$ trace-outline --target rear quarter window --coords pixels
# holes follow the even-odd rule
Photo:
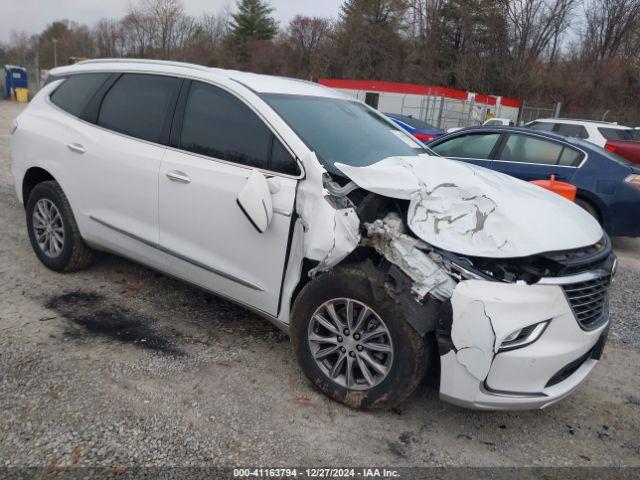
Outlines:
[[[634,141],[633,130],[629,129],[620,129],[599,127],[598,130],[607,140],[613,140]]]
[[[93,95],[102,85],[110,75],[109,73],[89,73],[85,74],[77,74],[69,77],[51,94],[50,99],[52,103],[69,113],[75,116],[80,116],[84,108]],[[57,78],[52,79],[57,81]]]

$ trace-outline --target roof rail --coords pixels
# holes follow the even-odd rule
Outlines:
[[[597,120],[586,119],[572,118],[567,118],[560,117],[554,119],[557,120],[576,121],[581,122],[596,123],[600,124],[617,125],[617,122],[612,122]]]
[[[187,68],[196,69],[202,71],[210,71],[209,67],[191,63],[172,61],[149,59],[118,58],[102,58],[100,59],[91,59],[82,61],[75,64],[76,65],[107,63],[115,63],[152,64]]]

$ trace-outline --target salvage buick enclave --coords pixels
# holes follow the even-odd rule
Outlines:
[[[11,148],[17,196],[25,204],[28,233],[35,255],[50,269],[66,273],[89,265],[95,249],[115,252],[251,308],[290,334],[297,359],[308,379],[330,397],[357,409],[388,407],[405,399],[418,385],[430,364],[439,370],[441,398],[463,406],[482,409],[543,408],[566,396],[583,381],[600,357],[609,327],[608,288],[616,267],[609,240],[593,217],[562,197],[500,173],[435,156],[389,120],[362,103],[310,82],[167,62],[136,60],[95,60],[52,70],[46,85],[12,124]]]

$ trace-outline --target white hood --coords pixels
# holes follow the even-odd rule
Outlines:
[[[423,155],[412,157],[391,157],[366,167],[357,167],[341,164],[334,165],[361,188],[387,197],[410,200],[407,224],[417,237],[439,248],[465,255],[498,258],[522,257],[545,252],[573,249],[595,244],[602,238],[603,232],[598,222],[578,206],[556,194],[529,183],[480,167],[439,157]]]

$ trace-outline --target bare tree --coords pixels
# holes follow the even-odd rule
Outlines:
[[[113,58],[122,56],[124,54],[123,47],[123,35],[122,22],[113,19],[103,18],[97,22],[93,30],[93,34],[97,56]]]
[[[331,28],[330,20],[324,18],[314,17],[306,17],[298,15],[289,22],[285,36],[285,40],[289,45],[292,52],[291,59],[295,64],[291,66],[303,77],[312,77],[312,67],[318,53],[321,44],[327,37],[327,35]]]
[[[637,46],[638,32],[640,25],[640,0],[593,0],[585,10],[585,28],[583,34],[583,40],[584,54],[588,59],[597,61],[615,58],[621,54],[638,56],[638,52],[633,47]],[[636,43],[631,49],[627,48],[631,42]]]
[[[511,40],[512,44],[511,53],[514,59],[521,63],[529,62],[541,58],[546,52],[555,59],[561,38],[566,31],[570,24],[570,18],[578,0],[509,0],[508,15],[511,28]]]

